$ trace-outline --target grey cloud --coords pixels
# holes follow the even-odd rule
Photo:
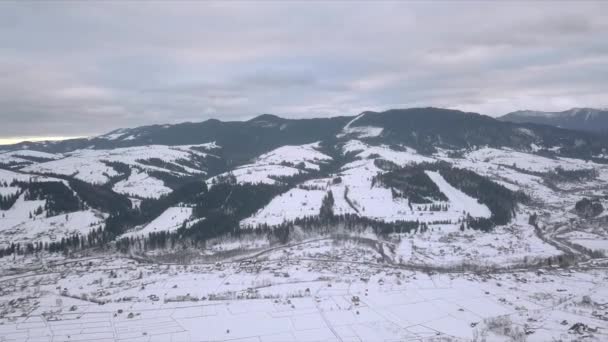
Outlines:
[[[0,2],[0,137],[98,134],[119,127],[209,119],[244,119],[264,112],[294,117],[355,114],[360,110],[429,105],[444,106],[496,115],[516,109],[556,110],[568,106],[606,106],[607,92],[608,25],[604,23],[608,8],[605,2],[402,3],[278,2],[177,3],[108,2],[88,3],[70,2]]]

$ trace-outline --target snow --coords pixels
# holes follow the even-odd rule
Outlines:
[[[99,138],[109,140],[116,140],[122,136],[126,134],[130,131],[130,129],[122,128],[121,129],[117,129],[106,134],[97,137]]]
[[[6,247],[13,243],[42,242],[58,242],[64,237],[69,237],[75,234],[80,234],[85,235],[89,232],[104,226],[105,216],[96,211],[90,210],[80,211],[49,217],[44,213],[31,219],[29,217],[29,213],[34,211],[39,207],[44,207],[45,201],[23,201],[22,196],[9,211],[0,211],[6,217],[0,220],[0,247]]]
[[[266,184],[277,184],[276,177],[292,177],[302,173],[319,170],[321,165],[330,161],[332,158],[318,151],[319,144],[317,143],[302,145],[289,145],[283,146],[262,155],[255,159],[253,163],[244,165],[225,173],[207,180],[208,186],[212,186],[214,180],[229,175],[234,175],[238,184],[250,183],[255,184],[261,183]],[[297,167],[301,164],[303,169]]]
[[[62,182],[66,185],[68,183],[63,180],[44,176],[25,174],[7,170],[0,169],[0,183],[6,182],[9,186],[13,181],[28,182],[47,182],[49,181]]]
[[[62,155],[43,152],[31,150],[24,149],[20,150],[19,150],[1,153],[0,157],[8,156],[19,157],[23,156],[24,157],[29,157],[45,159],[59,159],[63,156]]]
[[[122,237],[141,236],[146,236],[150,233],[163,231],[168,232],[173,232],[180,228],[182,224],[190,219],[192,215],[193,209],[189,207],[170,207],[155,219],[141,228],[124,234]]]
[[[341,133],[337,134],[337,138],[343,138],[349,136],[360,138],[371,138],[378,137],[383,133],[383,128],[379,127],[369,126],[365,126],[351,127],[353,123],[364,117],[367,113],[363,113],[350,120],[344,127]]]
[[[0,211],[2,215],[0,228],[9,228],[27,221],[30,220],[30,214],[32,214],[40,207],[44,208],[47,200],[41,200],[25,201],[25,194],[21,194],[15,202],[11,208],[5,211]]]
[[[359,138],[372,138],[381,136],[383,129],[382,127],[366,126],[360,126],[358,127],[351,127],[343,129],[343,131],[336,136],[339,138],[341,138],[349,136],[353,136]]]
[[[295,188],[276,197],[266,206],[250,217],[241,221],[241,227],[254,227],[261,224],[276,225],[289,220],[311,216],[318,216],[321,206],[322,200],[327,193],[322,190],[307,190]]]
[[[20,150],[5,152],[0,152],[0,165],[16,165],[20,166],[29,165],[35,163],[35,162],[27,158],[38,158],[42,159],[53,160],[59,159],[63,156],[57,154],[53,154],[31,150],[24,149]]]
[[[361,158],[343,166],[338,174],[328,178],[313,179],[302,183],[302,189],[296,188],[272,200],[270,204],[251,217],[242,221],[240,226],[254,226],[260,224],[276,225],[295,218],[318,215],[322,199],[328,191],[332,191],[334,199],[334,214],[353,214],[389,222],[400,220],[428,222],[439,221],[448,221],[455,222],[465,217],[465,211],[476,217],[490,217],[489,208],[449,185],[440,175],[433,175],[440,188],[444,188],[450,200],[446,202],[436,202],[436,204],[448,205],[448,211],[427,211],[424,205],[410,205],[406,198],[393,198],[391,189],[382,187],[378,185],[372,186],[372,181],[375,176],[383,171],[374,165],[374,157],[389,160],[399,165],[435,161],[435,159],[417,154],[415,150],[405,147],[398,151],[385,146],[371,146],[358,140],[350,140],[341,149],[346,153],[354,153],[356,158]],[[266,180],[260,177],[263,173],[248,172],[249,181],[272,183],[272,179]],[[238,169],[233,172],[239,182],[246,180],[244,170],[250,170],[251,166],[247,166],[243,169]],[[307,196],[314,196],[313,205],[302,199]],[[340,177],[341,182],[333,183],[335,177]],[[300,205],[305,202],[306,206]]]
[[[162,341],[235,340],[251,341],[372,340],[509,340],[501,333],[529,328],[532,332],[526,340],[579,340],[583,336],[567,332],[572,324],[581,322],[600,329],[584,340],[608,341],[606,320],[596,317],[606,310],[598,304],[608,302],[606,259],[592,259],[582,267],[560,268],[545,267],[548,259],[565,253],[543,239],[570,242],[592,249],[608,250],[605,215],[593,220],[580,219],[571,210],[582,196],[602,198],[608,181],[608,166],[573,159],[549,158],[514,150],[485,148],[465,153],[463,158],[449,159],[445,150],[432,157],[421,155],[409,147],[372,146],[359,140],[350,140],[341,147],[349,161],[333,174],[310,180],[272,199],[268,205],[240,223],[245,228],[261,224],[276,225],[288,220],[318,215],[324,196],[332,190],[335,214],[350,213],[384,221],[415,220],[429,223],[429,230],[378,237],[370,231],[352,233],[337,227],[340,237],[295,229],[288,244],[280,245],[266,236],[225,236],[209,241],[204,248],[181,251],[155,251],[163,259],[181,263],[183,253],[195,255],[189,264],[163,265],[137,262],[106,251],[86,250],[87,258],[68,259],[46,254],[0,258],[0,339],[17,340],[155,340]],[[428,212],[402,198],[393,198],[390,189],[371,184],[374,176],[383,171],[373,164],[377,157],[402,165],[442,159],[475,172],[509,188],[526,192],[533,201],[519,207],[512,222],[487,232],[459,229],[464,210],[477,217],[490,217],[489,208],[449,184],[438,172],[425,172],[447,197],[448,211]],[[46,218],[46,212],[30,219],[28,214],[45,205],[45,201],[25,201],[23,194],[9,210],[0,211],[0,247],[12,242],[53,241],[103,227],[104,214],[89,210]],[[38,165],[57,165],[66,172],[87,172],[85,161],[120,160],[132,165],[132,176],[114,185],[116,191],[141,197],[154,197],[171,190],[145,172],[156,168],[139,164],[136,155],[159,155],[178,164],[180,156],[198,153],[189,146],[178,147],[128,148],[121,155],[86,150],[65,154],[65,158]],[[329,157],[319,152],[317,144],[279,147],[232,171],[239,182],[274,183],[273,177],[316,171]],[[192,224],[192,207],[171,207],[147,224],[123,235],[127,237],[162,231],[173,231]],[[542,177],[511,169],[512,165],[535,172],[548,172],[558,166],[571,170],[595,168],[600,176],[587,182],[546,185]],[[41,182],[56,179],[0,170],[0,183],[33,178]],[[513,323],[493,330],[492,321],[504,315]],[[539,213],[540,234],[527,221],[532,213]],[[0,194],[17,193],[19,188],[0,186]],[[295,164],[304,162],[305,170],[279,164],[284,161]],[[589,296],[595,304],[582,304],[582,296]],[[140,251],[152,261],[155,254]],[[81,156],[83,165],[72,161]]]
[[[274,178],[279,177],[293,177],[305,171],[303,171],[293,167],[280,165],[267,165],[249,164],[237,168],[217,176],[210,178],[207,182],[208,187],[213,186],[213,180],[229,175],[229,174],[235,176],[237,184],[243,184],[247,183],[252,184],[276,184],[278,181]]]
[[[136,169],[133,169],[130,176],[125,180],[119,181],[113,186],[113,190],[118,193],[141,198],[159,198],[164,195],[171,193],[172,190],[164,185],[163,181],[152,177],[145,173]]]
[[[20,192],[20,188],[18,187],[10,187],[12,186],[5,187],[1,185],[0,186],[0,196],[10,196],[16,194]]]
[[[492,215],[490,211],[485,205],[481,204],[475,199],[455,188],[446,181],[438,172],[430,171],[424,171],[438,187],[442,193],[447,196],[452,207],[452,209],[459,211],[465,211],[474,217],[481,217],[488,218]]]
[[[481,161],[489,162],[498,165],[512,166],[514,165],[518,168],[536,172],[546,172],[553,171],[555,168],[560,167],[566,170],[574,170],[593,167],[593,163],[586,163],[580,160],[565,158],[557,158],[553,159],[532,154],[506,149],[486,148],[483,148],[467,153],[466,158],[474,162]]]
[[[280,147],[270,152],[263,154],[256,159],[256,164],[259,165],[275,165],[283,163],[288,163],[296,165],[300,163],[304,163],[304,168],[311,170],[319,170],[321,163],[330,161],[332,158],[318,151],[319,143],[313,143],[311,144],[291,146],[289,145]]]
[[[349,140],[342,146],[342,150],[345,155],[351,153],[356,152],[360,152],[366,150],[370,146],[365,143],[359,140]]]
[[[592,341],[606,341],[606,322],[593,316],[595,306],[582,303],[584,295],[599,303],[605,303],[607,294],[603,282],[608,272],[601,268],[564,274],[563,270],[546,269],[541,274],[524,270],[474,273],[464,272],[445,272],[434,274],[372,262],[374,250],[358,244],[310,240],[298,246],[285,247],[251,261],[260,269],[251,273],[238,263],[167,265],[139,263],[126,258],[104,255],[67,260],[48,255],[43,271],[2,275],[0,279],[3,285],[0,304],[7,314],[0,320],[0,336],[18,340],[75,340],[218,341],[338,341],[473,340],[480,336],[489,341],[513,340],[503,334],[528,328],[531,334],[526,336],[528,341],[580,340],[582,335],[568,333],[574,323],[581,322],[599,330],[584,339]],[[21,258],[10,260],[3,258],[3,272],[10,266],[26,269],[41,261]],[[492,329],[489,323],[505,316],[507,323]],[[330,255],[338,262],[325,262]],[[275,276],[287,273],[289,277]]]
[[[377,185],[372,186],[372,179],[379,173],[384,172],[375,166],[374,161],[370,159],[363,159],[354,161],[343,166],[338,176],[342,179],[340,183],[327,185],[333,193],[335,201],[334,208],[334,214],[355,214],[377,220],[392,222],[399,220],[429,222],[442,220],[456,221],[463,216],[462,205],[456,202],[438,202],[434,204],[448,205],[448,211],[428,211],[424,210],[425,205],[413,205],[410,209],[407,198],[393,198],[391,190]],[[329,180],[322,180],[322,182],[329,184]],[[410,157],[402,161],[412,161]],[[312,184],[308,181],[305,185]]]
[[[45,209],[46,200],[36,200],[26,201],[24,193],[19,196],[14,204],[7,210],[0,210],[0,247],[15,242],[45,242],[58,241],[63,237],[68,237],[74,234],[85,234],[92,230],[103,226],[104,214],[93,210],[77,211],[50,217],[46,217],[47,213]],[[30,175],[0,169],[0,182],[9,184],[15,180],[23,182],[60,182],[69,187],[68,181],[49,177]],[[18,187],[9,187],[0,186],[0,194],[6,195],[18,193],[22,190]],[[34,215],[38,209],[43,209],[39,215]]]
[[[191,145],[173,146],[155,145],[120,148],[109,150],[79,150],[65,154],[67,158],[28,166],[21,170],[27,172],[50,173],[73,176],[78,179],[95,184],[106,184],[111,178],[120,175],[111,167],[103,162],[120,162],[144,170],[159,171],[181,175],[204,174],[206,170],[197,170],[180,163],[180,161],[189,160],[194,156],[205,157],[214,155],[197,150],[199,149],[211,149],[216,144],[203,144],[201,145]],[[140,162],[151,159],[158,159],[181,168],[186,172],[178,172]]]
[[[386,145],[375,146],[371,146],[359,141],[349,141],[343,148],[344,153],[353,152],[358,152],[355,157],[362,159],[366,159],[370,158],[387,160],[401,166],[426,162],[432,162],[436,161],[434,158],[421,155],[414,149],[407,147],[401,147],[401,150],[396,150],[392,149]]]
[[[366,113],[362,113],[351,120],[344,126],[343,130],[345,130],[349,129],[352,124],[358,120],[365,116]]]

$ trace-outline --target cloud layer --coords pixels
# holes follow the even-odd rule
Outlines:
[[[432,105],[497,115],[518,109],[559,110],[580,106],[604,107],[608,105],[608,2],[498,2],[366,3],[327,2],[277,3],[107,2],[23,3],[0,2],[0,137],[98,134],[119,127],[204,120],[213,117],[225,120],[244,119],[264,112],[290,117],[353,115],[363,110]]]

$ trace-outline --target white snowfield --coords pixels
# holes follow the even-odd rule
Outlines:
[[[44,160],[52,160],[59,159],[63,156],[59,154],[54,154],[31,150],[24,149],[22,150],[11,151],[5,152],[0,152],[0,165],[5,164],[12,164],[27,165],[37,162],[33,160],[37,159]]]
[[[320,147],[318,142],[304,145],[286,146],[280,147],[270,152],[260,155],[256,160],[256,164],[267,164],[274,165],[283,163],[287,163],[295,165],[303,163],[305,169],[312,170],[319,170],[321,163],[330,161],[332,158],[318,151],[319,147]]]
[[[360,138],[367,138],[380,137],[384,129],[380,127],[368,126],[358,126],[352,127],[353,123],[364,117],[367,113],[362,113],[347,123],[342,130],[342,132],[336,135],[339,138],[349,137]]]
[[[295,230],[288,245],[271,244],[268,237],[222,237],[209,242],[206,248],[188,251],[197,256],[190,264],[149,264],[114,255],[93,254],[76,260],[48,254],[0,258],[0,341],[440,341],[608,341],[608,268],[608,259],[598,258],[567,268],[548,265],[547,258],[555,259],[571,248],[571,243],[594,250],[608,251],[608,235],[605,228],[605,212],[593,220],[582,220],[571,210],[582,197],[600,198],[605,207],[608,184],[608,166],[565,158],[550,159],[527,153],[485,148],[465,154],[463,158],[449,159],[445,152],[425,157],[408,148],[398,150],[351,140],[342,148],[347,156],[356,158],[328,177],[309,180],[273,199],[268,205],[240,223],[243,228],[264,224],[276,225],[287,220],[318,215],[323,197],[332,190],[335,214],[350,213],[386,221],[415,220],[429,223],[429,230],[379,237],[369,231],[338,238]],[[529,205],[520,205],[512,222],[486,233],[469,229],[461,231],[459,221],[466,212],[478,217],[489,217],[488,208],[449,184],[437,171],[426,173],[448,198],[448,211],[432,212],[401,198],[393,198],[390,189],[371,184],[374,176],[383,171],[375,166],[374,158],[388,159],[399,165],[442,159],[487,177],[511,189],[523,191],[533,199]],[[90,210],[46,218],[45,212],[30,219],[28,214],[45,205],[45,201],[25,201],[22,195],[10,209],[0,213],[0,247],[14,241],[54,241],[75,233],[83,234],[102,226],[103,215]],[[272,172],[302,172],[296,168],[278,165],[280,157],[317,166],[326,159],[310,157],[320,151],[289,147],[233,171],[239,181],[272,182]],[[161,231],[173,231],[192,224],[192,207],[171,207],[151,222],[122,236],[138,236]],[[518,168],[545,173],[557,166],[570,170],[594,168],[600,176],[585,182],[546,184],[542,178],[512,168],[514,162]],[[132,177],[115,185],[115,190],[129,193],[133,190],[151,195],[162,190],[135,167]],[[13,188],[2,183],[30,179],[30,175],[0,170],[0,193],[15,193]],[[538,214],[539,232],[528,221],[531,214]],[[336,232],[349,233],[338,226]],[[182,260],[177,252],[174,260]]]
[[[0,169],[0,194],[21,194],[10,208],[6,210],[0,210],[0,247],[6,247],[12,243],[45,242],[59,241],[63,238],[76,234],[84,235],[92,230],[103,226],[106,215],[102,213],[92,210],[79,211],[48,217],[45,208],[46,200],[25,200],[25,195],[19,187],[10,187],[11,182],[15,181],[26,182],[60,182],[69,187],[69,183],[64,180],[41,176],[34,176]],[[2,186],[5,182],[10,185],[7,187]]]
[[[237,184],[278,184],[276,178],[285,177],[292,177],[306,171],[303,171],[294,167],[281,165],[268,165],[249,164],[242,166],[223,174],[210,178],[207,182],[207,184],[210,188],[213,184],[213,180],[230,175],[228,174],[235,176]]]
[[[453,272],[431,273],[386,265],[378,262],[382,255],[361,243],[322,241],[304,241],[301,245],[282,248],[246,263],[232,262],[211,264],[169,265],[141,264],[126,258],[102,256],[68,260],[48,258],[41,273],[8,273],[9,268],[28,269],[40,265],[40,260],[19,258],[12,260],[2,259],[0,309],[7,313],[0,318],[0,335],[7,341],[260,341],[302,342],[315,341],[479,341],[589,341],[600,342],[608,339],[608,326],[597,306],[608,301],[608,291],[604,285],[608,272],[600,267],[586,271],[547,268],[536,271],[517,270],[499,273]],[[579,331],[573,328],[578,324],[585,326]]]
[[[343,154],[355,154],[356,157],[360,159],[382,159],[390,161],[398,165],[403,166],[410,164],[414,164],[426,162],[432,162],[436,161],[434,158],[421,155],[414,149],[404,146],[399,150],[395,150],[386,145],[373,146],[365,143],[359,140],[349,140],[342,148]]]
[[[64,180],[56,178],[44,176],[29,174],[22,173],[13,171],[0,169],[0,185],[1,189],[5,182],[8,188],[13,181],[24,182],[38,182],[36,183],[45,182],[61,182],[67,186],[68,182]]]
[[[466,155],[466,159],[470,160],[473,162],[482,161],[492,163],[497,165],[514,166],[521,169],[537,172],[547,172],[552,171],[559,167],[566,170],[573,170],[589,168],[593,167],[593,163],[587,163],[582,160],[566,158],[557,158],[553,159],[532,154],[508,149],[482,148],[471,152]]]
[[[122,237],[141,236],[146,236],[150,233],[157,233],[162,231],[171,232],[178,229],[192,217],[193,208],[188,207],[170,207],[154,220],[142,227],[135,228],[135,229],[122,235]]]
[[[32,220],[33,217],[29,215],[33,215],[36,210],[40,207],[44,208],[47,200],[39,200],[25,201],[25,194],[21,194],[12,206],[7,210],[0,210],[0,228],[7,229],[12,227],[26,222]],[[44,217],[44,212],[39,216]]]
[[[356,127],[352,127],[344,128],[342,132],[336,136],[340,138],[346,137],[369,138],[378,137],[382,135],[383,129],[382,127],[366,126],[360,126]]]
[[[205,174],[204,170],[193,169],[181,162],[190,160],[193,156],[202,157],[212,156],[213,149],[217,147],[213,142],[208,144],[173,146],[155,145],[120,148],[109,150],[79,150],[65,154],[66,158],[27,166],[21,170],[27,172],[49,173],[73,176],[83,181],[95,184],[106,184],[111,178],[120,175],[115,169],[103,162],[121,162],[139,170],[158,171],[180,175]],[[143,162],[152,159],[159,159],[167,163],[184,171],[175,171],[165,168],[151,165]],[[200,148],[209,152],[201,152]]]
[[[69,187],[68,181],[49,177],[26,174],[0,169],[0,195],[21,194],[10,208],[6,210],[0,210],[0,248],[6,247],[13,243],[20,243],[24,245],[31,242],[59,242],[62,238],[66,238],[76,234],[85,235],[91,231],[104,226],[104,221],[107,215],[94,210],[79,211],[48,217],[45,208],[46,200],[25,200],[25,195],[19,187],[11,187],[10,185],[13,181],[26,182],[60,182]],[[41,211],[37,216],[36,211]],[[4,187],[4,183],[10,186]]]
[[[133,169],[130,176],[126,179],[118,182],[113,186],[113,190],[118,193],[130,196],[135,196],[141,198],[159,198],[164,195],[171,193],[173,190],[164,185],[163,181],[150,176],[144,171],[140,171],[136,169]]]
[[[323,197],[325,196],[326,192],[322,190],[306,190],[295,188],[276,197],[266,206],[250,217],[240,222],[241,227],[253,227],[264,224],[273,225],[277,225],[283,222],[311,216],[318,216]]]
[[[274,199],[265,207],[253,216],[242,221],[240,225],[245,227],[266,224],[272,226],[296,218],[318,215],[322,198],[331,190],[335,201],[333,209],[335,214],[353,214],[387,222],[392,222],[401,220],[426,222],[441,221],[458,222],[468,214],[474,217],[490,217],[490,212],[488,208],[450,185],[437,173],[428,173],[431,178],[448,198],[448,202],[439,201],[434,204],[448,205],[448,211],[426,211],[424,205],[408,205],[408,200],[404,198],[393,198],[391,189],[372,184],[373,177],[384,171],[374,165],[374,159],[385,159],[402,166],[419,163],[436,161],[436,159],[418,154],[415,150],[405,147],[398,151],[392,149],[387,146],[371,146],[358,140],[350,140],[342,148],[345,154],[353,154],[359,159],[344,165],[339,173],[330,178],[314,179],[302,184],[304,189],[294,189]],[[302,198],[318,198],[314,207]],[[307,206],[301,206],[298,202],[306,202]],[[339,178],[340,182],[334,183],[333,178]]]
[[[334,198],[334,214],[353,214],[389,222],[400,220],[427,222],[449,221],[455,228],[468,213],[474,217],[490,217],[488,208],[447,183],[439,173],[426,172],[450,200],[434,203],[449,206],[447,211],[426,211],[424,205],[408,204],[408,199],[392,197],[391,189],[372,184],[372,179],[381,171],[374,163],[374,159],[385,159],[399,165],[445,160],[458,167],[472,170],[510,189],[523,191],[536,201],[547,204],[547,218],[542,217],[542,226],[552,226],[578,218],[571,210],[582,196],[604,196],[602,191],[608,183],[608,166],[569,158],[548,158],[529,153],[513,151],[508,149],[483,148],[466,153],[463,158],[448,158],[445,150],[433,156],[422,155],[407,147],[392,148],[385,145],[372,145],[359,140],[349,140],[341,148],[346,157],[356,159],[342,166],[338,172],[330,177],[309,180],[303,183],[301,188],[295,188],[273,199],[269,204],[240,223],[243,228],[264,224],[272,226],[292,219],[318,215],[322,199],[330,190]],[[211,154],[217,145],[212,143],[198,146],[151,146],[103,151],[83,150],[55,157],[63,159],[27,166],[24,170],[48,168],[48,172],[68,174],[78,172],[77,177],[107,182],[108,176],[118,175],[100,161],[106,160],[119,161],[133,166],[131,177],[114,184],[114,190],[133,198],[157,198],[172,191],[159,180],[150,176],[145,172],[160,168],[139,163],[138,159],[159,158],[176,164],[194,154],[201,156]],[[240,183],[276,183],[275,177],[291,177],[303,172],[312,172],[332,158],[319,151],[319,143],[296,146],[284,146],[262,155],[252,163],[231,171]],[[594,168],[600,175],[587,183],[557,184],[566,192],[558,192],[548,187],[542,178],[512,169],[513,164],[522,169],[539,172],[551,171],[556,167],[572,170]],[[28,214],[45,205],[44,201],[25,201],[21,197],[10,210],[0,211],[2,228],[25,227],[29,221],[40,220],[35,226],[40,230],[45,214],[30,219]],[[581,237],[562,227],[555,235],[591,249],[607,250],[608,236],[595,228],[583,228],[595,238]],[[66,181],[5,170],[0,170],[0,195],[17,194],[20,190],[9,185],[13,180],[28,181]],[[189,219],[177,216],[177,223],[167,219],[163,215],[149,228],[153,231],[173,230]],[[303,168],[281,165],[282,161],[294,165],[302,163]],[[74,231],[89,231],[79,224]],[[188,172],[204,172],[204,170],[193,170],[183,167]]]
[[[23,215],[19,218],[12,216],[5,220],[0,219],[0,247],[8,247],[12,243],[20,243],[23,245],[30,242],[58,242],[62,239],[76,235],[86,236],[89,232],[104,227],[106,215],[94,210],[84,210],[48,217],[43,214],[30,219]],[[45,203],[42,201],[25,201],[16,206],[16,210],[21,211],[22,214],[29,209],[36,209],[32,207]],[[16,224],[11,226],[11,223],[21,222]],[[9,225],[4,226],[5,223]]]
[[[438,172],[426,171],[426,173],[439,188],[442,193],[446,195],[450,203],[452,208],[458,211],[465,211],[469,212],[471,216],[489,218],[491,213],[487,206],[481,204],[475,199],[467,195],[461,191],[455,188],[446,181]]]
[[[16,194],[20,192],[20,188],[18,187],[14,187],[8,186],[4,187],[3,184],[0,184],[0,196],[11,196]]]
[[[310,171],[318,171],[323,163],[329,162],[332,158],[318,151],[319,147],[319,143],[312,143],[303,145],[289,145],[280,147],[267,153],[261,155],[250,164],[244,165],[233,170],[212,178],[207,181],[208,186],[212,186],[213,180],[230,174],[234,176],[238,184],[257,184],[261,183],[266,184],[277,184],[276,178],[287,177],[292,177],[302,173],[306,173]]]

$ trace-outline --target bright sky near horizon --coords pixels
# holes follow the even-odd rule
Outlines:
[[[296,118],[357,114],[362,111],[425,106],[453,108],[496,116],[520,109],[556,111],[577,107],[606,107],[608,103],[608,2],[506,2],[250,2],[73,2],[1,2],[0,12],[0,143],[30,138],[86,136],[108,132],[116,128],[189,121],[246,119],[264,113]]]
[[[68,139],[83,138],[80,136],[54,136],[50,137],[16,137],[0,138],[0,145],[8,145],[17,143],[25,141],[34,142],[43,141],[47,141],[64,140]]]

